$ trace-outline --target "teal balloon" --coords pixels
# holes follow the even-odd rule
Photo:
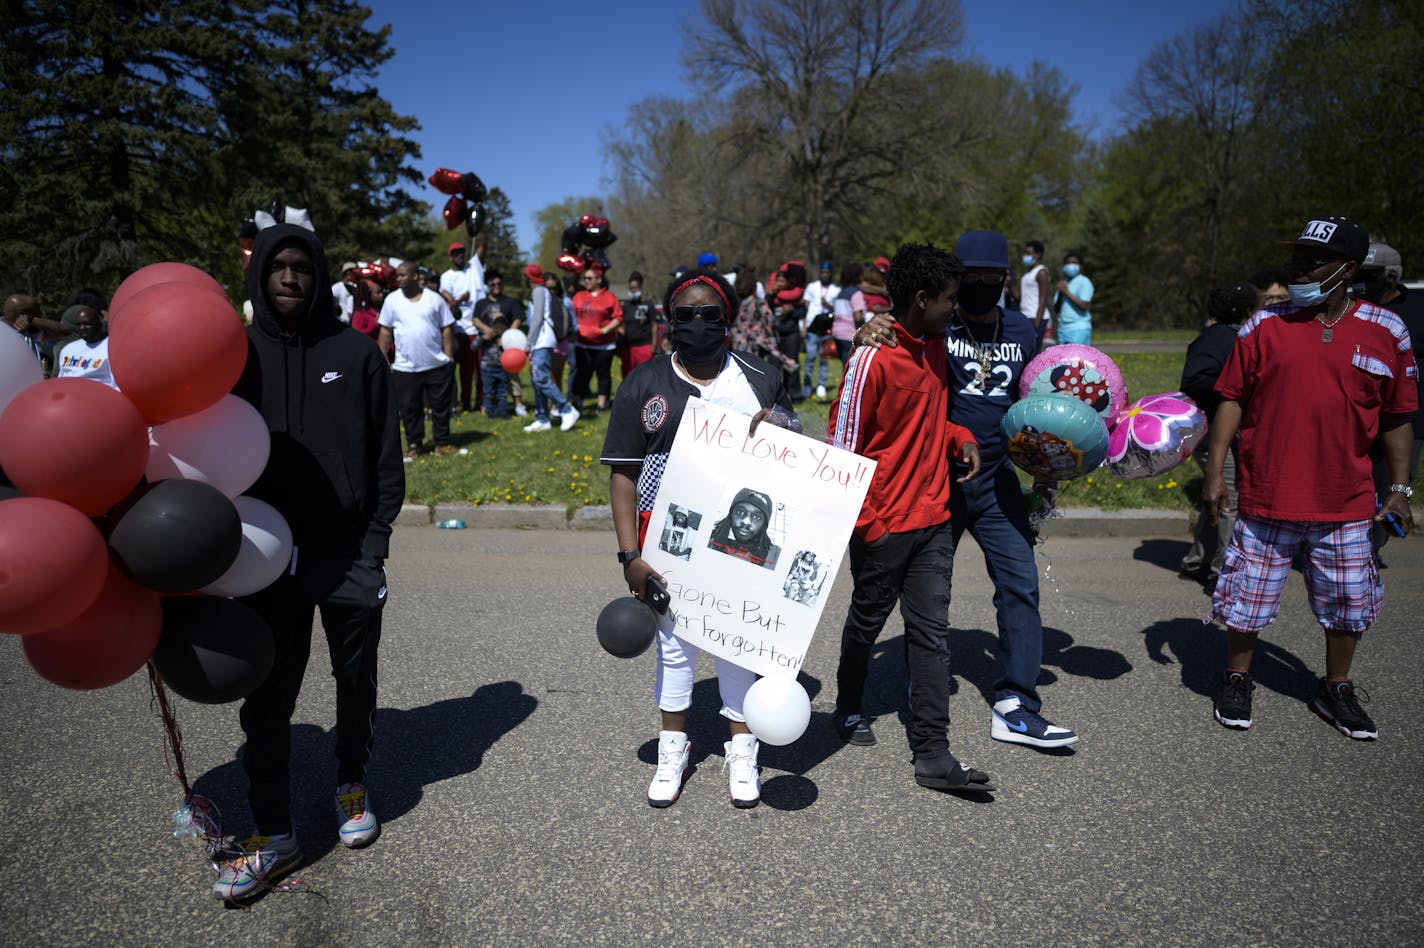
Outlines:
[[[1001,424],[1008,455],[1016,466],[1035,477],[1055,481],[1073,480],[1090,473],[1101,465],[1107,454],[1109,437],[1107,428],[1098,412],[1078,398],[1061,394],[1033,394],[1022,399],[1010,407]]]

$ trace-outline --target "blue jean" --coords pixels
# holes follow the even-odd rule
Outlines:
[[[812,388],[814,383],[823,387],[827,384],[828,370],[828,360],[822,354],[823,345],[828,336],[824,334],[817,334],[808,332],[806,336],[806,345],[804,365],[804,385],[806,389]],[[813,382],[816,373],[813,369],[814,364],[819,366],[819,381]]]
[[[1091,345],[1092,332],[1091,327],[1091,322],[1087,321],[1066,325],[1060,321],[1057,336],[1059,344],[1066,344]]]
[[[535,413],[537,421],[549,421],[550,405],[558,408],[561,413],[568,407],[568,401],[552,379],[551,368],[554,351],[552,348],[534,348],[530,355],[530,368],[532,381],[535,392]]]
[[[985,557],[988,574],[995,587],[993,602],[996,612],[999,640],[1000,675],[994,686],[994,702],[1016,696],[1025,710],[1038,713],[1042,703],[1036,689],[1042,663],[1043,631],[1039,607],[1038,575],[1033,551],[1034,539],[1018,478],[1006,459],[995,468],[964,484],[953,482],[950,503],[955,550],[966,530],[974,537]],[[960,477],[965,472],[958,468],[951,477]]]
[[[510,412],[508,405],[508,389],[509,377],[507,372],[501,367],[481,365],[481,375],[483,382],[485,414],[487,418],[507,417]]]

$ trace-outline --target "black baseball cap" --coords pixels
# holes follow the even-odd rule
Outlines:
[[[1277,241],[1276,245],[1286,249],[1300,246],[1320,248],[1358,263],[1364,260],[1369,250],[1370,244],[1368,232],[1358,224],[1342,216],[1331,216],[1311,219],[1305,224],[1298,238]]]

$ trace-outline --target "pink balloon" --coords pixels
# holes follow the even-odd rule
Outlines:
[[[1107,464],[1116,475],[1126,480],[1155,476],[1171,470],[1185,462],[1207,432],[1206,414],[1182,393],[1166,393],[1144,397],[1131,405],[1110,433]]]
[[[1075,344],[1050,346],[1028,363],[1023,372],[1020,383],[1020,395],[1061,393],[1075,397],[1093,407],[1110,429],[1126,409],[1127,393],[1121,372],[1111,358],[1093,347]]]
[[[122,318],[120,311],[128,301],[147,288],[163,283],[182,282],[211,289],[228,300],[226,292],[214,278],[199,268],[178,262],[160,262],[142,268],[125,279],[116,290],[109,303],[108,316],[111,328],[116,318]]]
[[[149,433],[150,446],[145,474],[150,482],[177,477],[208,482],[232,499],[246,491],[262,473],[270,454],[270,436],[266,423],[258,411],[238,396],[225,395],[213,405],[203,410],[155,427]]]

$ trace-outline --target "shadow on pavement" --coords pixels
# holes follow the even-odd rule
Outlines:
[[[1179,571],[1182,560],[1191,548],[1191,543],[1182,540],[1160,539],[1147,539],[1140,542],[1138,546],[1133,552],[1133,560],[1149,563],[1175,573]]]
[[[375,718],[373,755],[368,774],[371,808],[385,825],[414,810],[428,785],[478,770],[486,751],[531,715],[539,702],[517,682],[507,681],[482,685],[468,697],[445,700],[410,710],[378,708]],[[335,777],[334,732],[306,723],[292,727],[292,815],[307,865],[317,861],[339,844],[334,799]],[[236,758],[203,774],[192,786],[195,792],[212,800],[222,813],[224,833],[243,835],[251,824],[240,747]]]
[[[1174,657],[1181,666],[1181,682],[1187,689],[1206,697],[1215,697],[1226,654],[1226,636],[1224,630],[1213,623],[1205,623],[1199,618],[1179,618],[1159,621],[1142,630],[1148,657],[1158,664],[1172,664]],[[1306,702],[1314,696],[1318,677],[1302,660],[1289,651],[1265,639],[1258,639],[1251,670],[1257,685]]]

